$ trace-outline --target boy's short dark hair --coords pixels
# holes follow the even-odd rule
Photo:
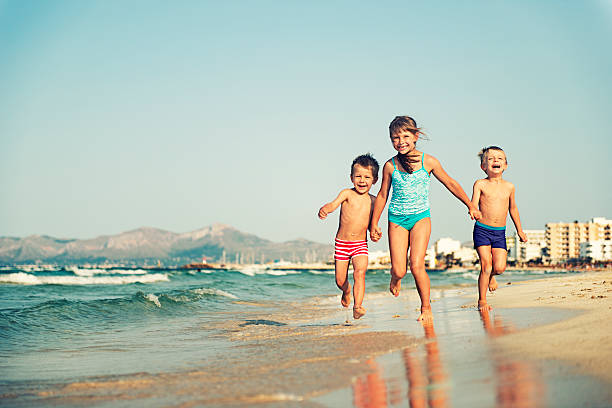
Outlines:
[[[378,178],[379,165],[376,159],[369,153],[358,156],[354,159],[351,166],[351,177],[353,174],[353,170],[355,165],[357,164],[365,168],[370,167],[371,169],[374,180],[377,180]]]
[[[479,151],[478,156],[480,158],[481,166],[486,158],[487,153],[492,150],[502,151],[505,155],[505,151],[500,147],[492,145],[484,148]],[[506,159],[506,164],[507,162],[507,157]]]

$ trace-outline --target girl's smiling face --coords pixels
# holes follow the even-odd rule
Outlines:
[[[410,152],[416,148],[416,143],[419,136],[409,131],[405,130],[396,133],[391,136],[391,141],[395,150],[401,154],[405,154]]]

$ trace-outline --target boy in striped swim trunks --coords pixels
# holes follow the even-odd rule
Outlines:
[[[502,179],[502,175],[508,165],[505,153],[500,147],[490,146],[481,150],[479,154],[482,170],[487,174],[487,178],[478,180],[474,183],[472,199],[473,205],[477,206],[483,215],[474,225],[473,234],[474,245],[479,257],[481,269],[478,281],[479,298],[478,303],[478,310],[491,310],[486,300],[487,290],[494,291],[498,287],[494,276],[504,273],[506,266],[507,250],[505,232],[506,219],[509,212],[521,242],[527,242],[527,238],[522,229],[518,210],[515,198],[515,186],[508,181]]]
[[[353,318],[360,319],[366,312],[362,305],[365,289],[365,275],[368,265],[367,231],[369,226],[375,197],[368,193],[378,178],[379,163],[369,153],[356,157],[352,164],[350,178],[354,188],[345,189],[340,192],[336,199],[322,206],[318,213],[319,219],[325,219],[327,215],[341,206],[339,226],[335,238],[335,277],[337,286],[342,292],[341,303],[343,307],[349,307],[351,299],[351,288],[348,278],[348,268],[352,259],[353,267],[353,295],[354,299]]]

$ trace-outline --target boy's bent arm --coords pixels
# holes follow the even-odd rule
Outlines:
[[[427,159],[428,163],[431,167],[431,171],[438,180],[456,197],[468,207],[470,217],[477,220],[481,218],[480,210],[472,203],[463,189],[458,182],[448,175],[436,158],[428,155]]]
[[[348,197],[349,189],[343,189],[339,194],[333,201],[326,204],[321,207],[319,211],[318,215],[320,219],[326,219],[327,215],[337,209]]]
[[[527,238],[522,229],[518,208],[516,204],[515,195],[515,189],[512,184],[512,188],[509,200],[509,213],[521,242],[527,242]]]

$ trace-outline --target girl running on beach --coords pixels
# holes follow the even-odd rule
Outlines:
[[[396,116],[389,126],[391,142],[398,154],[387,161],[384,166],[381,187],[375,201],[370,227],[370,235],[373,241],[377,241],[383,236],[378,223],[387,201],[390,188],[394,187],[388,211],[388,231],[391,260],[391,270],[390,291],[395,297],[399,296],[401,281],[407,271],[407,255],[410,247],[410,270],[414,277],[421,302],[421,313],[417,321],[433,321],[430,300],[430,281],[425,268],[425,256],[431,232],[429,195],[430,175],[432,174],[456,197],[468,207],[470,217],[477,220],[481,217],[480,212],[472,203],[460,185],[446,173],[437,159],[416,149],[416,143],[423,133],[413,118],[406,116]]]

